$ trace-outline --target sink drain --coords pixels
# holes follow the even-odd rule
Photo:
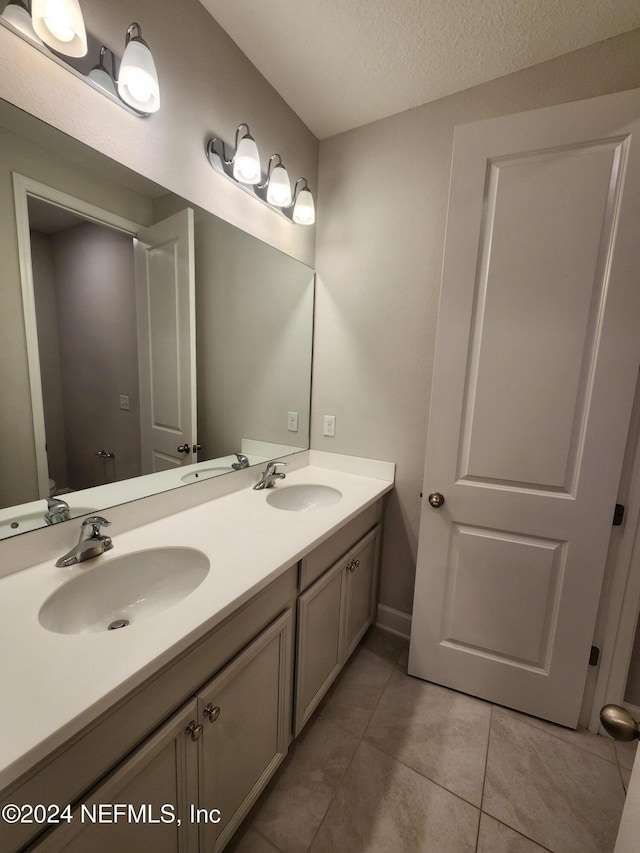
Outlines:
[[[115,630],[126,627],[130,624],[129,620],[125,619],[117,619],[108,625],[108,630]]]

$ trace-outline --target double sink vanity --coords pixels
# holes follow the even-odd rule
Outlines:
[[[2,683],[14,687],[3,694],[0,757],[0,805],[15,804],[22,820],[0,826],[3,851],[88,851],[146,849],[174,851],[222,850],[374,618],[383,495],[393,487],[394,465],[308,450],[296,456],[274,487],[256,490],[256,469],[234,474],[235,490],[217,495],[215,481],[199,485],[205,502],[120,533],[115,523],[109,528],[113,549],[66,568],[52,559],[1,578]],[[131,814],[114,815],[115,803],[144,811],[145,822],[130,822]],[[50,825],[28,809],[44,805]],[[95,821],[98,807],[111,819]]]

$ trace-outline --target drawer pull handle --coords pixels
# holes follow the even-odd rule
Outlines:
[[[347,565],[346,569],[352,573],[354,572],[356,568],[360,566],[360,561],[358,560],[353,560]]]
[[[203,725],[197,725],[195,720],[191,720],[185,731],[185,734],[190,734],[193,742],[197,741],[201,736],[203,732]]]
[[[203,710],[204,717],[208,717],[211,723],[215,722],[218,718],[220,714],[220,707],[216,706],[215,707],[210,703],[205,706]]]

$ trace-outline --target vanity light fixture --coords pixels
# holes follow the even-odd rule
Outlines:
[[[140,25],[134,21],[127,29],[125,48],[121,63],[117,86],[119,96],[127,105],[140,112],[146,114],[158,111],[160,106],[160,94],[157,73],[153,57],[147,43],[143,40]]]
[[[78,0],[32,0],[32,19],[34,30],[44,43],[57,52],[66,56],[77,57],[85,56],[87,52],[87,37],[84,21]]]
[[[298,178],[295,185],[295,189],[294,200],[292,206],[292,218],[297,224],[310,225],[314,224],[315,220],[315,209],[313,196],[308,186],[306,178]],[[304,182],[304,186],[299,188],[300,182]]]
[[[249,126],[244,122],[236,129],[236,150],[232,157],[227,156],[224,141],[218,137],[212,137],[207,140],[205,148],[208,161],[214,169],[235,181],[248,192],[252,191],[262,201],[280,210],[283,215],[297,224],[313,225],[315,221],[315,208],[312,194],[305,178],[298,178],[295,184],[295,191],[293,199],[288,173],[279,154],[273,154],[269,160],[266,179],[261,183],[262,176],[257,146],[250,134]],[[238,139],[242,128],[246,129],[245,135]]]
[[[251,134],[248,124],[243,123],[238,126],[236,132],[235,143],[235,153],[233,159],[233,176],[238,182],[251,185],[255,185],[259,184],[261,177],[261,168],[259,155],[257,146]],[[243,127],[247,129],[244,136],[239,139],[239,133]]]
[[[99,59],[99,63],[90,70],[88,77],[95,83],[111,95],[117,98],[116,86],[115,82],[116,78],[115,55],[110,49],[103,45],[100,49]],[[106,68],[104,63],[105,55],[107,51],[111,54],[111,72]]]
[[[42,40],[37,34],[34,29],[32,20],[28,5],[20,0],[10,0],[2,14],[2,18],[8,22],[22,33],[26,38],[35,43],[41,45],[43,44]]]

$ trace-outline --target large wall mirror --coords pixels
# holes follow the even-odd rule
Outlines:
[[[0,100],[0,224],[2,308],[0,322],[0,539],[162,491],[183,486],[308,448],[314,291],[313,270]]]

